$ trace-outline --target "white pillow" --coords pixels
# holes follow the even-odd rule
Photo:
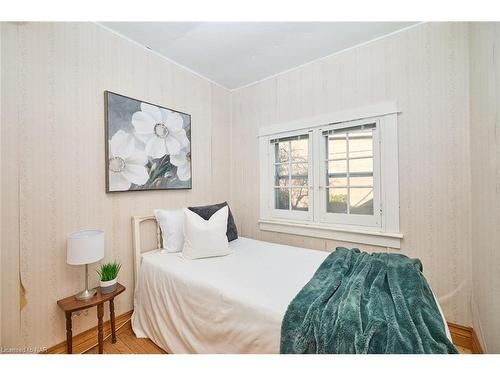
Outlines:
[[[162,231],[162,237],[163,241],[162,246],[165,251],[171,253],[182,251],[184,242],[184,213],[183,209],[176,209],[172,210],[162,209],[155,209],[154,213]]]
[[[212,215],[209,220],[205,220],[197,214],[186,208],[184,211],[184,244],[182,256],[187,259],[194,259],[228,255],[232,252],[228,244],[228,240],[226,235],[228,215],[228,206],[224,206]]]

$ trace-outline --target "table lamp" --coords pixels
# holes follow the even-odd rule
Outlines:
[[[67,264],[72,265],[85,265],[85,290],[74,296],[78,300],[85,300],[93,297],[96,293],[95,289],[89,289],[88,282],[88,264],[96,262],[100,260],[104,257],[104,232],[100,230],[83,230],[69,234],[67,238]]]

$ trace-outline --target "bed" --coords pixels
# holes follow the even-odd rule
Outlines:
[[[143,253],[141,249],[140,224],[147,220],[155,220],[153,216],[133,217],[135,258],[135,278],[134,311],[132,319],[132,327],[137,337],[150,339],[169,353],[279,353],[281,324],[288,305],[312,276],[327,256],[327,252],[270,243],[241,237],[229,243],[234,253],[228,256],[191,260],[185,260],[177,253],[165,253],[155,250]],[[438,304],[447,335],[452,340],[442,311]],[[161,247],[161,232],[157,226],[157,245]],[[284,273],[284,263],[288,269]]]

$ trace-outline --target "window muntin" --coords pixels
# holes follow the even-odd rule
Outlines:
[[[311,192],[309,188],[310,168],[310,143],[309,134],[303,134],[299,135],[275,139],[270,140],[272,149],[274,162],[273,163],[273,209],[281,211],[301,212],[308,212],[310,208],[310,201],[309,196]]]

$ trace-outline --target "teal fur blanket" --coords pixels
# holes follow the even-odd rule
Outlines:
[[[442,318],[430,288],[422,273],[422,265],[418,259],[411,259],[401,254],[375,253],[371,254],[358,250],[339,247],[325,259],[312,278],[297,295],[288,307],[282,323],[280,353],[336,353],[340,354],[357,353],[457,353],[456,349],[447,337]]]

